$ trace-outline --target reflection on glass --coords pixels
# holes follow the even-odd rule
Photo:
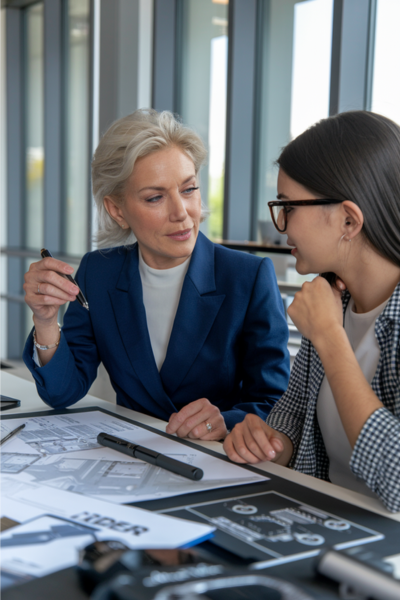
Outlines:
[[[40,248],[43,244],[43,172],[44,168],[43,95],[43,3],[41,2],[26,9],[25,16],[26,46],[26,114],[25,130],[26,142],[26,176],[25,209],[25,225],[26,237],[25,242],[27,247]]]
[[[90,0],[68,0],[67,29],[67,102],[66,134],[67,138],[66,161],[66,184],[65,227],[65,252],[80,255],[87,251],[88,241],[89,164],[89,60],[90,56],[89,35]]]
[[[228,0],[186,0],[182,5],[182,41],[181,87],[179,94],[180,113],[184,122],[195,129],[203,139],[209,152],[208,161],[201,173],[201,186],[203,202],[209,206],[211,214],[208,220],[202,225],[202,229],[211,239],[222,238],[225,154],[226,103],[228,38]]]
[[[400,124],[400,79],[397,73],[400,66],[400,37],[398,31],[400,20],[400,0],[378,0],[377,6],[373,76],[372,103],[371,110],[386,116]]]
[[[260,163],[258,189],[258,207],[259,237],[266,243],[285,243],[287,237],[278,235],[271,223],[267,202],[276,199],[277,169],[274,162],[278,157],[283,146],[315,122],[329,115],[329,99],[333,0],[306,0],[299,2],[295,0],[268,0],[264,16],[263,33],[261,123]]]

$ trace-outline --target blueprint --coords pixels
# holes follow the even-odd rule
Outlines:
[[[17,437],[6,443],[1,454],[1,473],[11,475],[24,482],[44,485],[117,503],[128,503],[179,495],[187,493],[267,480],[268,478],[217,458],[136,425],[100,411],[75,413],[6,420],[1,421],[1,437],[24,422],[26,426]],[[104,447],[97,443],[97,434],[105,432],[152,449],[184,462],[202,468],[205,474],[201,481],[192,481],[170,472]]]
[[[293,560],[293,556],[300,557],[317,555],[323,546],[333,546],[338,550],[361,544],[378,541],[384,537],[381,533],[323,511],[276,492],[272,491],[263,493],[188,506],[185,510],[177,509],[166,511],[166,514],[192,519],[215,526],[224,536],[226,547],[231,550],[234,543],[235,553],[247,558],[251,557],[257,560],[273,560],[278,564]]]

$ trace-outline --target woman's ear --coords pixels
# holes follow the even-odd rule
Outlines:
[[[362,229],[364,220],[362,211],[354,202],[346,200],[342,203],[342,207],[344,214],[344,219],[342,227],[343,229],[343,236],[346,241],[350,241],[358,235]]]
[[[112,219],[116,221],[119,226],[123,229],[130,228],[124,217],[121,208],[114,201],[111,196],[106,196],[103,201],[106,210]]]

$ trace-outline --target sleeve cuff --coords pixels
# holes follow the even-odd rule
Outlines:
[[[290,414],[274,409],[266,420],[267,424],[274,429],[288,436],[293,443],[294,451],[293,455],[295,454],[300,441],[303,427],[303,423],[299,423],[298,421],[291,418]]]
[[[364,425],[354,447],[350,463],[350,468],[354,474],[362,479],[371,490],[377,494],[388,509],[395,512],[400,510],[400,458],[399,454],[400,436],[400,421],[387,409],[383,407],[373,412]]]

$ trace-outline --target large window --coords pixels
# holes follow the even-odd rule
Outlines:
[[[258,217],[258,239],[266,243],[285,244],[286,237],[279,234],[275,229],[270,218],[267,202],[276,199],[278,170],[275,164],[283,146],[315,122],[329,115],[329,101],[333,0],[306,0],[302,1],[288,0],[284,2],[277,0],[269,0],[263,16],[261,114],[258,193],[257,213]],[[278,279],[295,283],[302,280],[295,270],[295,259],[289,255],[272,255]]]
[[[400,38],[399,34],[400,14],[400,0],[378,0],[377,4],[373,77],[372,101],[371,110],[384,115],[400,124],[400,78],[398,74],[400,67]]]
[[[195,129],[200,134],[208,149],[208,164],[202,169],[201,186],[203,202],[209,206],[211,213],[209,219],[202,226],[211,238],[221,238],[223,222],[223,202],[225,154],[226,99],[227,89],[228,29],[228,0],[185,0],[181,6],[181,41],[180,88],[178,92],[178,110],[184,122]]]
[[[90,137],[89,114],[90,51],[89,38],[90,0],[69,0],[67,4],[66,26],[67,32],[67,42],[65,55],[66,61],[66,85],[67,89],[66,126],[66,191],[64,244],[66,253],[81,256],[87,249],[89,209],[88,197],[89,191],[89,141]]]
[[[25,106],[25,138],[26,142],[25,159],[26,170],[25,187],[25,243],[28,248],[40,248],[43,244],[43,222],[44,208],[43,185],[44,159],[44,100],[43,96],[44,82],[43,1],[27,8],[25,12],[25,31],[26,39],[25,43],[26,53],[25,61],[26,67],[25,73],[26,77],[25,85],[26,89]]]

